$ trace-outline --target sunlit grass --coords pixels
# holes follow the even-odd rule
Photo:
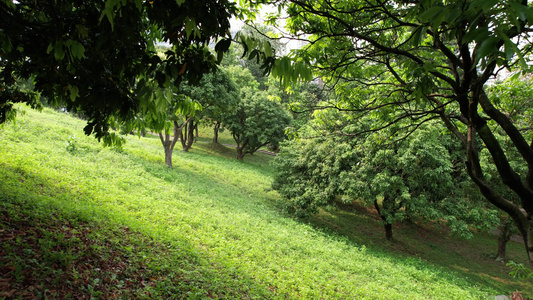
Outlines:
[[[318,299],[322,298],[393,299],[476,299],[532,287],[519,285],[501,272],[480,277],[470,276],[460,268],[472,269],[468,262],[460,266],[460,260],[452,260],[458,267],[440,264],[433,258],[427,261],[422,257],[396,253],[378,245],[380,232],[376,232],[376,240],[357,239],[357,229],[351,218],[334,213],[316,221],[302,222],[287,216],[279,209],[279,196],[269,188],[274,169],[266,163],[272,158],[262,154],[248,156],[242,161],[235,160],[233,149],[197,142],[189,153],[175,150],[173,161],[175,168],[165,167],[163,149],[158,138],[140,138],[129,135],[123,151],[103,147],[92,138],[81,135],[84,122],[50,110],[39,113],[30,110],[14,124],[7,124],[0,132],[0,191],[5,208],[20,205],[37,209],[50,207],[69,218],[78,218],[88,222],[102,222],[108,227],[125,228],[151,239],[174,250],[162,253],[168,266],[182,265],[187,261],[196,261],[191,267],[208,279],[194,282],[198,298],[206,297],[211,291],[220,296],[225,289],[229,298],[241,293],[243,298],[289,298]],[[68,151],[69,136],[76,136],[73,142],[75,149]],[[200,135],[208,142],[210,130]],[[338,223],[332,219],[346,218]],[[192,291],[190,285],[182,291]],[[247,286],[244,290],[236,286]]]

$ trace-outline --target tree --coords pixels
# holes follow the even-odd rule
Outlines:
[[[524,238],[529,253],[533,248],[533,146],[527,142],[529,130],[511,118],[487,96],[485,84],[505,67],[527,69],[528,55],[532,48],[528,41],[533,22],[533,10],[526,1],[441,1],[435,0],[413,1],[366,1],[350,0],[333,2],[328,1],[287,0],[276,3],[286,5],[289,16],[288,26],[293,34],[306,34],[309,44],[295,53],[295,60],[313,62],[316,72],[325,79],[327,84],[334,85],[341,100],[332,106],[354,112],[354,117],[372,114],[381,116],[370,130],[378,131],[396,122],[409,120],[411,124],[406,129],[407,134],[432,119],[439,118],[444,126],[457,137],[464,147],[464,160],[470,178],[488,201],[512,217]],[[518,205],[496,190],[487,179],[487,174],[481,163],[479,151],[482,144],[490,155],[492,164],[508,190],[520,200]],[[516,169],[509,160],[516,152],[526,169],[523,173]],[[506,137],[500,141],[496,136],[496,129]],[[511,147],[503,148],[504,139]],[[370,93],[371,97],[358,97]],[[292,74],[286,79],[295,79]]]
[[[533,98],[533,86],[531,79],[523,78],[508,78],[507,80],[490,85],[487,89],[487,93],[492,102],[516,124],[523,129],[522,133],[529,139],[533,137],[529,128],[532,128]],[[490,155],[486,148],[480,149],[481,163],[487,175],[487,179],[497,192],[501,194],[507,199],[519,205],[520,201],[516,195],[506,187],[497,174],[497,170],[491,160]],[[512,235],[519,233],[511,218],[503,213],[500,217],[497,258],[504,260],[506,259],[506,246]],[[497,127],[493,128],[496,137],[500,142],[507,153],[510,153],[509,158],[509,162],[515,170],[522,174],[527,173],[527,169],[520,157],[501,129]]]
[[[222,54],[229,46],[231,41],[228,35],[231,17],[242,14],[232,1],[223,0],[181,1],[167,0],[153,1],[131,0],[121,1],[107,0],[53,1],[5,0],[0,2],[0,103],[0,123],[13,116],[13,104],[19,102],[26,103],[37,109],[41,106],[39,98],[46,97],[51,101],[62,104],[70,110],[79,110],[86,116],[88,123],[84,130],[86,134],[94,133],[97,138],[110,141],[109,127],[112,118],[131,120],[143,106],[154,107],[148,102],[147,94],[151,93],[151,81],[155,79],[160,86],[168,85],[172,78],[177,84],[185,78],[191,82],[198,81],[204,73],[213,68],[217,60],[212,54],[203,50],[204,45],[222,38],[216,47],[217,53]],[[164,41],[172,45],[164,59],[156,55],[155,46],[158,41]],[[19,88],[18,82],[29,79],[35,83],[35,93],[30,93]]]
[[[313,112],[317,106],[319,106],[321,101],[326,101],[329,99],[329,95],[328,91],[324,91],[317,82],[305,82],[289,89],[285,89],[275,77],[270,76],[268,80],[268,93],[280,97],[280,102],[286,109],[290,111],[293,118],[292,126],[296,130],[306,124],[312,117]]]
[[[205,75],[197,86],[193,86],[183,83],[180,89],[182,93],[200,103],[202,107],[202,111],[196,114],[195,118],[191,119],[188,129],[197,127],[199,122],[203,120],[214,125],[213,143],[218,143],[218,136],[219,130],[227,115],[231,113],[237,106],[240,100],[237,88],[227,71],[220,69],[214,73]],[[190,132],[187,136],[191,141],[192,139]]]
[[[165,109],[148,109],[143,111],[133,120],[126,123],[128,132],[133,129],[142,130],[149,127],[153,132],[157,132],[159,136],[163,146],[165,154],[165,164],[172,169],[172,155],[175,146],[180,137],[181,131],[202,107],[199,103],[182,94],[176,92],[177,88],[173,87],[163,88],[153,87],[154,91],[150,102],[155,106],[160,107]],[[184,119],[183,116],[190,116]],[[172,137],[170,134],[172,130]]]
[[[315,133],[316,138],[305,140],[295,140],[284,144],[275,161],[278,172],[273,185],[289,202],[290,209],[295,211],[300,215],[310,212],[315,212],[317,207],[331,204],[338,199],[346,203],[358,202],[374,207],[383,221],[385,236],[389,241],[393,239],[393,224],[408,219],[412,220],[416,218],[434,222],[443,222],[450,226],[453,231],[467,237],[471,235],[469,227],[474,225],[479,228],[481,223],[488,228],[495,223],[495,215],[484,207],[466,199],[461,190],[455,191],[454,186],[463,183],[456,179],[449,148],[443,147],[451,142],[448,137],[439,133],[435,126],[429,125],[401,141],[394,141],[396,128],[376,133],[360,134],[356,138],[339,135],[327,135],[332,128],[322,131],[326,127],[336,127],[340,120],[350,119],[342,114],[329,112],[324,114],[311,126],[322,128]],[[351,125],[349,131],[358,132],[364,130]]]
[[[243,98],[234,113],[227,118],[224,125],[231,133],[237,145],[237,158],[242,160],[246,154],[252,154],[262,147],[268,144],[276,145],[285,137],[285,129],[290,123],[291,119],[288,113],[282,107],[279,103],[270,100],[265,92],[259,92]]]
[[[261,90],[265,90],[269,87],[267,83],[268,79],[267,73],[268,69],[264,65],[264,59],[260,59],[261,55],[251,55],[248,57],[245,56],[246,48],[244,49],[235,45],[232,45],[222,61],[222,65],[227,67],[232,66],[240,66],[249,70],[252,75],[259,84],[258,88]],[[269,43],[273,55],[283,52],[284,46],[276,39],[270,37],[275,35],[273,28],[258,24],[250,25],[246,24],[239,33],[240,35],[252,38],[257,42],[264,45],[265,43]]]

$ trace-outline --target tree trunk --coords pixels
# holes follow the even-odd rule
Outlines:
[[[221,124],[220,122],[216,122],[215,126],[214,127],[213,144],[217,144],[218,143],[218,139],[219,131]]]
[[[188,151],[187,147],[186,149],[187,133],[188,132],[187,129],[188,123],[186,122],[183,127],[181,131],[180,129],[179,136],[179,138],[182,146],[182,150],[184,151]]]
[[[521,186],[521,181],[510,166],[500,145],[484,121],[477,113],[477,105],[470,109],[467,97],[468,96],[464,95],[462,110],[462,122],[467,124],[467,136],[463,135],[458,129],[446,116],[442,115],[441,116],[447,128],[451,130],[461,141],[466,149],[467,160],[465,161],[468,175],[478,187],[480,191],[487,200],[498,208],[507,213],[513,220],[521,234],[524,242],[529,261],[533,263],[533,258],[530,254],[533,250],[533,208],[529,199],[533,199],[533,195],[529,191],[533,188],[529,186]],[[520,197],[521,201],[521,207],[514,203],[505,199],[502,195],[495,191],[486,179],[482,169],[476,143],[476,133],[482,139],[496,164],[500,177],[504,183]],[[483,93],[481,102],[487,102],[485,93]],[[485,103],[485,107],[490,104]],[[507,127],[513,127],[507,124]],[[533,171],[532,167],[529,172]]]
[[[183,151],[188,152],[188,150],[192,148],[192,145],[194,141],[194,129],[195,131],[194,121],[191,117],[188,121],[187,119],[185,126],[183,128],[183,133],[181,133],[181,142]]]
[[[385,235],[387,240],[392,241],[393,239],[392,224],[388,223],[385,223],[384,225],[385,231]]]
[[[237,146],[237,159],[242,160],[243,160],[243,159],[245,155],[244,150],[243,152],[243,147],[239,146]]]
[[[197,124],[194,124],[194,119],[192,119],[189,121],[188,130],[189,130],[188,134],[187,145],[187,149],[193,148],[192,147],[193,142],[194,144],[195,138],[195,132],[194,132],[197,127]]]
[[[385,216],[382,214],[383,212],[381,208],[379,206],[377,199],[374,202],[374,206],[383,222],[384,222],[385,236],[387,240],[391,241],[393,240],[392,223],[391,223],[387,221]],[[382,201],[385,203],[385,201],[388,201],[386,196],[386,198]]]
[[[172,168],[172,154],[175,143],[176,137],[174,137],[174,141],[170,139],[170,134],[167,133],[163,135],[163,133],[159,133],[159,136],[165,151],[165,164],[170,168]]]
[[[165,163],[168,167],[172,168],[172,149],[171,149],[165,145],[164,144],[165,156]]]
[[[168,167],[172,168],[172,156],[173,150],[178,139],[179,139],[181,132],[181,130],[184,125],[178,125],[177,121],[173,121],[173,137],[171,141],[169,132],[164,134],[160,132],[159,135],[161,141],[163,145],[165,153],[165,162]]]
[[[512,219],[508,218],[504,218],[506,219],[502,219],[499,228],[500,232],[498,238],[498,247],[497,258],[502,260],[506,260],[506,246],[511,237],[512,233],[511,232]]]

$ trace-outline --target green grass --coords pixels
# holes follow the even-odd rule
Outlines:
[[[69,294],[73,297],[120,298],[144,298],[321,299],[481,299],[518,290],[531,291],[533,285],[512,280],[504,264],[494,261],[489,255],[496,250],[496,237],[480,234],[470,241],[450,237],[441,229],[400,226],[395,229],[397,243],[385,242],[379,222],[372,214],[357,207],[327,210],[304,222],[286,215],[281,210],[279,196],[269,188],[274,170],[269,164],[271,156],[260,154],[245,157],[244,162],[236,160],[234,149],[197,142],[189,153],[175,150],[172,169],[165,167],[163,150],[158,137],[138,138],[129,135],[123,151],[103,147],[92,138],[81,135],[84,122],[50,110],[40,113],[26,109],[26,115],[0,129],[0,235],[6,242],[2,243],[0,260],[8,285],[0,285],[0,294],[22,297],[22,289],[36,297],[62,298]],[[512,243],[509,256],[518,261],[524,261],[523,249]],[[209,141],[211,132],[206,130],[200,138]]]

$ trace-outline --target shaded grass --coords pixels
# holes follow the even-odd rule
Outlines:
[[[297,298],[420,299],[481,298],[498,294],[506,294],[516,289],[530,289],[531,285],[520,285],[496,270],[488,278],[474,277],[461,269],[473,270],[472,264],[488,262],[450,260],[447,246],[431,242],[443,251],[432,251],[430,246],[420,246],[422,253],[412,244],[429,244],[413,235],[413,241],[398,235],[406,246],[385,246],[379,237],[383,235],[370,215],[349,211],[324,212],[309,224],[288,217],[279,210],[279,195],[269,190],[273,168],[266,164],[271,158],[262,154],[246,157],[244,162],[236,160],[230,155],[234,150],[215,145],[197,143],[189,153],[174,151],[174,170],[166,167],[159,139],[127,137],[128,142],[122,151],[102,147],[89,137],[77,136],[75,151],[66,151],[68,137],[81,132],[83,122],[47,110],[42,115],[29,110],[26,117],[0,131],[0,191],[4,207],[25,207],[26,213],[49,209],[62,220],[78,219],[102,232],[101,240],[116,240],[120,245],[126,227],[137,245],[145,248],[138,260],[163,259],[148,266],[146,272],[159,276],[184,264],[190,270],[173,276],[191,284],[172,290],[175,284],[162,285],[158,293],[165,295],[172,293],[174,298]],[[372,235],[358,234],[357,227],[366,226]],[[34,227],[45,227],[48,220],[44,217]],[[40,263],[54,268],[54,263],[44,259]],[[160,252],[152,244],[173,250]],[[134,262],[130,273],[134,276],[136,268]],[[134,296],[147,295],[144,289]],[[159,272],[158,265],[169,267]],[[439,262],[437,256],[447,257]]]
[[[2,213],[0,217],[0,239],[4,242],[0,257],[2,276],[5,280],[0,288],[1,296],[9,298],[51,298],[55,299],[74,298],[78,299],[103,298],[143,299],[164,298],[253,298],[248,293],[254,288],[253,281],[243,279],[250,284],[242,286],[243,278],[238,278],[238,274],[228,274],[227,270],[209,263],[188,248],[167,244],[161,244],[136,232],[130,231],[128,227],[118,227],[102,222],[89,222],[78,219],[76,215],[55,211],[46,206],[36,210],[29,202],[2,201]]]
[[[521,290],[529,294],[532,290],[531,282],[518,282],[508,274],[509,270],[504,261],[496,261],[497,243],[497,237],[489,233],[476,233],[472,239],[466,239],[451,235],[449,229],[444,226],[429,224],[420,221],[406,224],[395,224],[393,230],[395,238],[394,242],[386,240],[384,230],[379,216],[374,209],[355,205],[341,205],[321,210],[319,214],[307,220],[308,223],[319,228],[327,228],[335,234],[345,236],[355,243],[365,243],[369,247],[375,248],[400,257],[416,257],[429,264],[452,270],[463,278],[472,278],[477,282],[492,286],[498,290],[512,289]],[[511,241],[507,245],[508,260],[516,261],[528,261],[523,244]]]

